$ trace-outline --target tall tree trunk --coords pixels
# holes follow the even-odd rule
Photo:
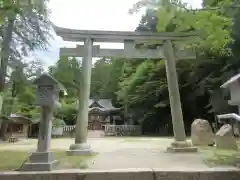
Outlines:
[[[3,103],[3,93],[5,89],[6,81],[6,76],[8,63],[9,57],[10,49],[13,33],[14,23],[16,16],[13,17],[8,19],[8,21],[6,26],[4,29],[3,39],[2,46],[1,54],[0,71],[0,104],[1,102],[0,109],[0,114],[1,114]],[[7,126],[5,122],[4,125],[1,126],[0,131],[0,139],[6,139],[5,137]],[[1,124],[3,123],[1,122],[0,122]]]

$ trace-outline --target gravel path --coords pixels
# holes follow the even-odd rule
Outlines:
[[[103,169],[134,168],[151,168],[184,169],[204,169],[209,167],[204,163],[204,159],[203,154],[199,153],[177,154],[166,153],[165,151],[167,146],[169,146],[172,141],[171,139],[167,139],[161,138],[157,139],[143,138],[136,141],[129,141],[127,140],[123,141],[119,140],[117,141],[109,142],[109,146],[101,148],[101,153],[93,159],[88,161],[88,168],[93,169]],[[93,150],[98,151],[99,147],[93,146]]]
[[[192,170],[197,169],[199,170],[209,168],[204,162],[206,158],[206,154],[200,153],[191,153],[183,154],[165,153],[166,148],[169,146],[173,139],[167,138],[89,138],[87,143],[91,144],[93,151],[99,154],[86,162],[89,169],[111,169],[134,168],[161,168],[173,170]],[[36,150],[37,140],[25,140],[12,144],[0,144],[0,150],[22,150],[33,151]],[[66,150],[69,148],[70,144],[74,143],[74,139],[53,139],[52,142],[52,149],[59,149]]]

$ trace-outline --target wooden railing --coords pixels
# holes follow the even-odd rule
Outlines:
[[[104,130],[105,136],[133,136],[140,135],[141,133],[141,127],[138,125],[107,125],[106,123],[105,128],[105,132]]]

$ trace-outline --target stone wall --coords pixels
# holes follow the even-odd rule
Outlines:
[[[154,169],[138,169],[116,170],[99,171],[87,170],[61,170],[49,172],[9,172],[0,173],[0,179],[3,180],[240,180],[240,171],[233,169],[217,169],[215,168],[211,170],[208,169],[199,171],[169,171]]]
[[[141,126],[137,125],[118,125],[106,124],[105,127],[104,132],[103,130],[105,136],[137,136],[141,135]],[[63,133],[62,137],[75,137],[75,130],[76,126],[74,125],[70,126],[64,126],[63,129]],[[95,130],[97,131],[92,130],[88,130],[88,133],[91,134],[93,134],[90,132],[101,132],[100,130]],[[102,133],[98,136],[94,135],[93,137],[103,137]],[[91,137],[93,136],[89,136]]]
[[[69,125],[71,126],[67,125],[63,127],[63,133],[62,137],[69,137],[67,138],[71,137],[71,138],[75,137],[75,131],[76,125]]]

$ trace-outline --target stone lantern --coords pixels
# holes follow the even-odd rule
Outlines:
[[[234,106],[238,106],[238,114],[233,113],[220,115],[217,116],[220,122],[224,122],[220,119],[231,119],[235,121],[230,123],[233,125],[233,130],[235,135],[239,135],[240,127],[240,115],[239,117],[240,110],[240,73],[231,78],[226,82],[222,85],[221,84],[221,88],[225,88],[229,89],[230,93],[230,99],[228,102],[228,104]]]
[[[50,150],[51,146],[51,137],[52,125],[52,121],[54,110],[54,109],[60,105],[59,100],[59,95],[60,91],[64,91],[65,96],[66,92],[61,84],[55,79],[51,76],[47,74],[43,74],[35,80],[34,83],[37,87],[36,92],[37,100],[36,104],[41,107],[41,116],[38,141],[37,151],[33,153],[29,156],[29,161],[25,163],[21,169],[23,171],[49,171],[53,169],[58,163],[58,162],[53,159],[53,154]]]
[[[67,94],[64,88],[56,79],[51,76],[47,74],[43,74],[33,82],[35,83],[37,87],[36,97],[37,95],[37,100],[36,104],[40,106],[59,107],[60,105],[59,101],[59,97],[60,91],[63,91],[65,96]]]
[[[236,75],[231,78],[222,85],[221,84],[221,88],[227,88],[231,91],[230,92],[231,99],[228,101],[230,105],[235,105],[239,106],[240,104],[240,73]]]

